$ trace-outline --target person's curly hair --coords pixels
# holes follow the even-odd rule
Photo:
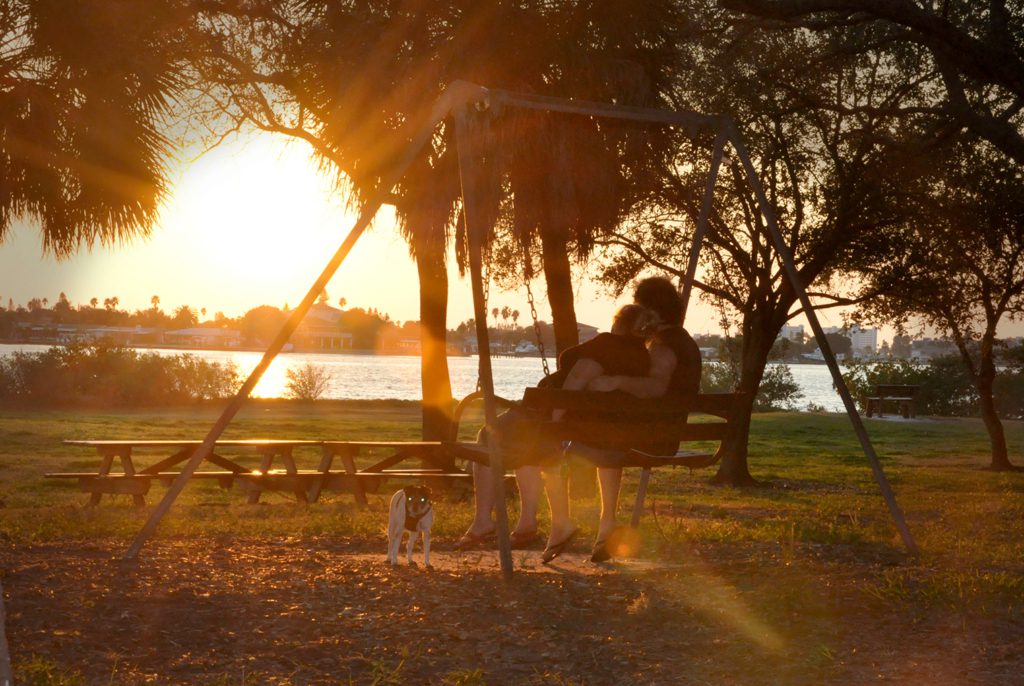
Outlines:
[[[634,302],[656,312],[665,323],[676,325],[681,323],[683,309],[680,295],[671,281],[663,277],[651,277],[642,280],[636,284],[633,296]]]

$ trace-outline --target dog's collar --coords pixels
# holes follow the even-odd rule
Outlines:
[[[407,531],[415,531],[421,519],[432,510],[432,503],[428,505],[426,510],[416,517],[407,514],[405,518],[405,522],[404,526]]]

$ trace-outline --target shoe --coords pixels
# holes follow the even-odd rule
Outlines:
[[[514,532],[510,534],[510,545],[512,549],[522,549],[530,547],[541,539],[539,532],[535,530],[523,532]]]
[[[613,556],[608,546],[608,538],[607,538],[596,541],[593,547],[590,560],[595,563],[602,563],[610,560]]]
[[[564,552],[568,546],[578,533],[578,529],[574,529],[571,533],[564,538],[561,542],[547,546],[543,551],[541,555],[541,559],[544,564],[547,564]]]
[[[625,526],[615,526],[605,537],[595,541],[590,559],[595,563],[606,562],[616,556],[627,557],[639,550],[639,534],[635,529]]]
[[[455,543],[454,549],[460,551],[475,549],[491,543],[495,540],[496,534],[494,530],[480,534],[476,534],[471,531],[465,532],[459,540]]]

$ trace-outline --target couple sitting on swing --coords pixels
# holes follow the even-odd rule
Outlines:
[[[620,391],[643,398],[671,395],[695,395],[699,389],[701,370],[700,351],[692,338],[682,327],[682,304],[678,291],[668,279],[653,276],[636,284],[633,304],[624,306],[616,313],[611,333],[601,334],[592,340],[564,351],[559,358],[559,371],[541,380],[539,385],[569,390]],[[510,536],[513,549],[525,547],[539,539],[537,527],[537,508],[542,488],[546,493],[551,513],[551,530],[541,559],[547,564],[564,551],[578,532],[569,514],[568,488],[560,469],[561,445],[538,439],[532,420],[516,408],[498,416],[496,431],[500,432],[506,464],[514,469],[521,498],[520,520]],[[600,521],[591,559],[598,563],[614,556],[609,540],[616,528],[616,509],[623,467],[615,466],[616,454],[606,454],[605,466],[598,466],[601,501]],[[475,512],[473,523],[457,544],[459,550],[491,543],[495,533],[493,514],[495,499],[493,475],[489,467],[474,464]],[[551,419],[558,421],[563,411],[556,410]],[[674,454],[675,445],[662,448]]]

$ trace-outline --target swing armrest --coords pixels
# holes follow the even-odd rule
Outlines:
[[[453,443],[458,443],[462,418],[464,413],[469,406],[474,403],[483,401],[484,396],[482,391],[476,391],[471,393],[461,400],[455,408],[452,415],[450,441]],[[495,396],[498,407],[505,409],[515,406],[517,402],[506,399],[499,396]]]

